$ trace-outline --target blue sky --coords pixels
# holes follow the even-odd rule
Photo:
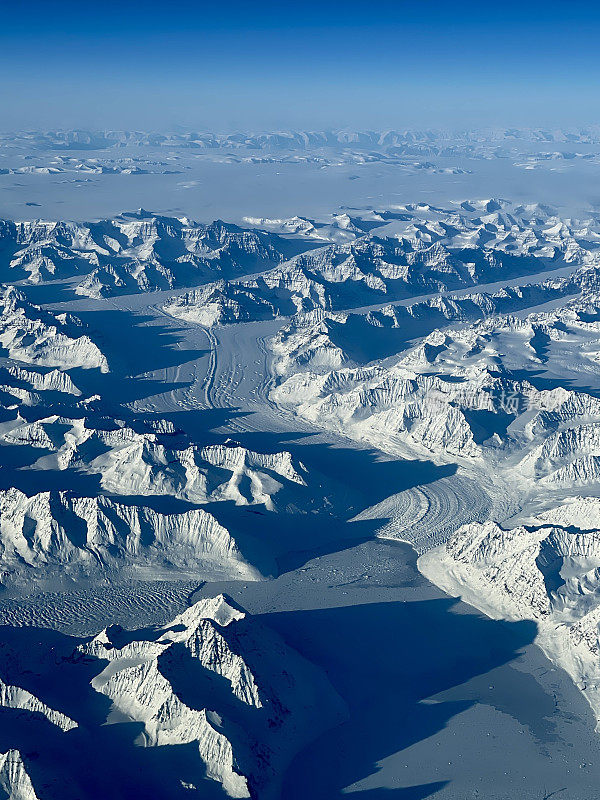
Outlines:
[[[590,123],[600,121],[600,47],[600,10],[590,2],[477,3],[473,2],[313,2],[192,2],[181,0],[177,3],[37,1],[3,4],[0,22],[0,50],[2,127],[87,126],[165,129],[176,127],[223,130],[292,127],[395,127]]]

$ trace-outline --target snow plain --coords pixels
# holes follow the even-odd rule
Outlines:
[[[598,671],[600,408],[600,221],[593,198],[600,143],[598,132],[503,131],[462,134],[294,135],[230,137],[60,133],[12,136],[2,139],[0,347],[0,625],[0,785],[10,798],[180,797],[333,798],[503,798],[590,800],[600,796]]]
[[[166,214],[185,215],[207,222],[217,219],[240,223],[246,218],[286,219],[296,215],[322,220],[341,207],[386,207],[390,204],[422,200],[438,203],[474,197],[507,197],[522,202],[554,203],[568,216],[596,206],[600,200],[597,189],[599,130],[592,128],[582,131],[522,130],[446,132],[440,131],[335,134],[302,132],[293,134],[218,136],[200,133],[161,135],[119,132],[51,132],[2,135],[0,153],[0,193],[4,217],[13,219],[94,220],[142,207]]]

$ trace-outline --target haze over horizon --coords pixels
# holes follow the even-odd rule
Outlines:
[[[0,60],[5,77],[0,94],[3,110],[2,128],[79,127],[170,129],[177,127],[230,131],[236,129],[442,127],[591,124],[597,119],[600,13],[590,2],[573,2],[567,6],[537,1],[523,6],[512,1],[499,7],[470,2],[449,6],[440,2],[415,4],[384,2],[372,7],[356,2],[321,5],[312,0],[298,8],[266,2],[250,6],[240,1],[222,5],[184,1],[176,6],[108,2],[100,9],[70,1],[57,5],[34,0],[25,12],[18,6],[3,9]]]

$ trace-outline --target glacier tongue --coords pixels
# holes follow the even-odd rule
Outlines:
[[[0,706],[17,723],[0,760],[0,784],[10,796],[54,800],[62,784],[66,800],[86,797],[86,782],[106,770],[106,796],[131,796],[130,780],[159,800],[190,794],[277,799],[289,760],[346,713],[328,680],[263,622],[283,606],[269,577],[294,569],[294,600],[315,613],[329,590],[341,604],[361,591],[371,605],[370,563],[361,563],[349,592],[340,553],[374,537],[411,542],[425,576],[493,616],[536,621],[540,646],[580,685],[599,719],[600,475],[600,218],[564,219],[550,207],[487,199],[438,206],[419,202],[333,215],[325,223],[299,216],[248,218],[246,229],[220,221],[205,225],[142,210],[93,223],[0,223],[0,241],[9,247],[5,275],[21,282],[0,290],[0,577],[8,620],[0,653]],[[334,551],[339,558],[318,583],[310,564]],[[240,158],[275,158],[260,137],[239,144],[258,150]],[[338,143],[352,164],[371,139]],[[85,639],[52,632],[79,616]],[[87,171],[96,167],[65,158],[55,169]],[[252,616],[221,592],[227,590],[260,616]],[[393,553],[380,570],[393,573]],[[62,298],[38,306],[33,298]],[[194,147],[213,147],[200,136]]]

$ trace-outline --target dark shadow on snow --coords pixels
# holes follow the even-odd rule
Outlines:
[[[349,720],[325,734],[298,756],[288,773],[282,797],[287,800],[318,796],[322,800],[341,800],[345,788],[378,772],[378,763],[439,732],[452,717],[473,705],[473,700],[460,699],[429,703],[423,701],[515,659],[523,647],[533,642],[538,627],[530,621],[511,623],[494,621],[474,613],[461,613],[451,598],[414,602],[392,602],[324,609],[266,614],[260,619],[275,629],[291,645],[325,669],[333,686],[349,705]],[[427,797],[435,791],[436,783],[403,789],[404,795],[383,788],[363,793],[371,800],[393,797]],[[427,765],[422,765],[426,779]]]
[[[443,788],[448,785],[449,781],[438,781],[424,784],[401,788],[381,788],[358,792],[360,800],[423,800],[434,795]]]
[[[39,713],[7,708],[0,709],[0,753],[14,748],[20,752],[37,795],[48,800],[131,800],[135,798],[150,798],[158,800],[182,800],[191,794],[179,781],[199,785],[201,796],[211,800],[223,800],[227,796],[216,782],[207,780],[199,758],[197,743],[173,746],[143,747],[135,742],[143,730],[143,724],[124,721],[118,724],[104,724],[111,707],[111,700],[93,689],[89,680],[101,672],[107,662],[92,658],[74,657],[75,648],[82,639],[41,628],[1,626],[0,636],[3,646],[0,652],[0,675],[7,683],[19,686],[35,695],[50,707],[68,716],[79,724],[77,728],[64,732]]]

